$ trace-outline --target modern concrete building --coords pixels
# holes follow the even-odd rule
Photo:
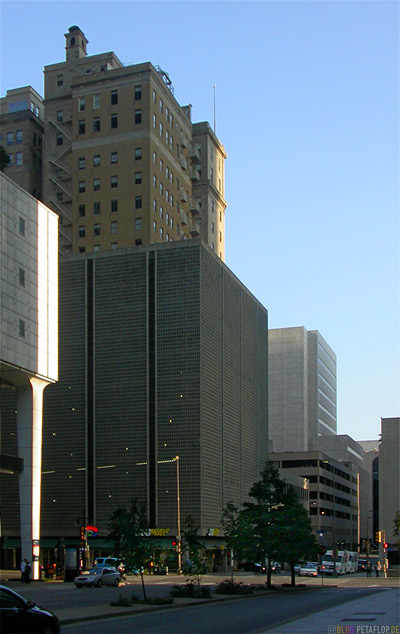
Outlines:
[[[2,539],[17,530],[20,536],[21,557],[33,562],[33,578],[37,579],[39,572],[39,555],[41,484],[42,410],[44,388],[58,379],[58,288],[57,271],[58,249],[58,216],[4,175],[0,174],[1,207],[0,212],[0,265],[1,277],[0,310],[1,314],[0,335],[0,402],[3,425],[1,441],[2,461],[1,475],[2,515],[12,514],[12,524],[7,525],[2,521]],[[15,423],[12,429],[5,424],[10,415]]]
[[[274,329],[269,330],[269,418],[270,438],[273,443],[273,452],[292,451],[309,451],[318,449],[318,437],[335,435],[337,427],[336,420],[336,356],[318,331],[308,331],[302,327]]]
[[[42,97],[30,86],[6,91],[6,96],[0,99],[0,141],[10,158],[10,163],[5,169],[5,174],[29,193],[41,200],[42,196],[42,160],[44,125],[44,111]]]
[[[359,506],[358,491],[358,474],[353,465],[338,462],[329,455],[320,451],[310,451],[308,452],[284,452],[272,453],[270,457],[273,462],[284,474],[288,471],[309,481],[310,518],[317,537],[325,547],[330,548],[334,543],[347,549],[356,550],[359,541],[358,522],[358,510]]]
[[[98,253],[68,256],[60,261],[60,381],[46,391],[43,440],[42,533],[53,544],[76,543],[79,536],[77,521],[83,516],[99,528],[98,538],[92,545],[95,549],[107,533],[110,514],[118,504],[127,504],[133,496],[147,501],[151,528],[171,541],[177,533],[177,479],[175,457],[179,456],[181,525],[190,513],[204,538],[211,543],[219,530],[223,506],[232,499],[238,506],[247,498],[250,487],[258,478],[268,456],[267,312],[212,251],[198,239]],[[8,429],[13,430],[14,422],[12,412],[7,419]],[[6,507],[5,525],[12,521]]]
[[[357,442],[363,449],[363,459],[366,470],[369,472],[371,477],[370,484],[372,503],[370,511],[367,515],[366,535],[363,531],[361,534],[362,538],[365,536],[369,543],[368,548],[375,542],[374,536],[379,529],[379,452],[380,440],[361,440]],[[366,548],[365,543],[363,548]]]
[[[372,469],[372,462],[367,459],[362,446],[348,435],[343,434],[334,436],[322,436],[318,438],[318,448],[336,460],[357,470],[359,479],[359,531],[361,548],[364,545],[368,537],[372,537],[373,524],[372,519],[373,504]]]
[[[393,525],[395,513],[400,510],[400,417],[381,418],[381,431],[382,435],[379,452],[379,530],[384,531],[386,541],[392,548],[399,537],[394,536],[394,529]]]
[[[66,34],[66,61],[45,66],[45,122],[44,201],[60,215],[61,243],[65,253],[89,252],[201,237],[223,261],[225,256],[225,225],[224,170],[225,150],[208,123],[191,123],[191,105],[182,106],[175,100],[173,85],[167,72],[149,62],[126,66],[111,52],[87,56],[87,39],[79,27],[71,26]]]

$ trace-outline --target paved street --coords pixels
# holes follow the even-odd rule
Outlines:
[[[236,599],[215,596],[212,602],[187,606],[188,600],[180,600],[180,606],[157,607],[137,605],[132,608],[111,607],[110,602],[118,597],[142,596],[140,577],[129,577],[126,583],[117,588],[85,588],[78,591],[72,583],[52,582],[39,582],[24,585],[19,582],[17,573],[6,573],[1,576],[10,580],[4,582],[27,598],[55,612],[63,623],[62,632],[91,634],[96,633],[140,632],[196,634],[266,632],[290,619],[291,623],[281,632],[290,632],[294,624],[293,619],[304,618],[311,614],[320,614],[324,610],[367,597],[368,603],[375,597],[393,596],[398,598],[399,579],[369,578],[362,574],[333,578],[296,578],[296,583],[305,584],[306,590],[286,591]],[[172,585],[184,582],[184,577],[170,576],[145,576],[147,597],[167,596]],[[265,586],[264,576],[239,573],[234,578],[247,584],[254,583]],[[204,575],[202,584],[213,586],[227,575]],[[281,574],[273,577],[273,583],[277,586],[290,581],[289,576]],[[314,629],[297,629],[296,632],[314,632]],[[330,613],[328,624],[332,623],[333,617]],[[301,627],[307,628],[304,621]],[[323,629],[318,631],[329,632]]]

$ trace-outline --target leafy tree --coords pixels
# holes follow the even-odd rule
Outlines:
[[[147,566],[152,557],[153,549],[148,536],[149,532],[146,503],[133,498],[130,503],[128,508],[118,506],[111,516],[109,524],[110,528],[109,538],[114,541],[117,556],[121,556],[124,560],[128,568],[133,567],[139,568],[141,577],[144,601],[147,601],[143,573],[143,568]]]
[[[221,523],[223,530],[227,547],[232,553],[235,561],[239,561],[245,558],[249,558],[249,545],[252,544],[252,530],[250,525],[242,513],[241,513],[231,500],[226,505],[223,512]],[[234,566],[232,566],[231,580],[233,583],[234,571]]]
[[[294,567],[297,562],[302,560],[315,558],[318,552],[319,548],[313,533],[311,521],[306,510],[299,500],[293,488],[289,485],[286,492],[284,506],[281,507],[280,511],[275,517],[275,522],[272,530],[276,540],[279,544],[279,559],[288,562],[291,568],[291,585],[295,587],[295,574]]]
[[[280,547],[280,540],[274,527],[277,521],[277,517],[284,505],[285,495],[285,483],[280,477],[278,469],[273,464],[269,459],[261,473],[261,479],[253,484],[249,492],[250,497],[257,501],[244,503],[241,513],[243,521],[247,524],[251,538],[245,547],[248,560],[264,562],[268,556],[267,581],[267,587],[271,587],[271,571],[272,561],[278,558]]]
[[[204,545],[199,541],[198,534],[199,527],[195,526],[194,520],[192,516],[188,515],[185,520],[183,534],[183,547],[186,553],[186,560],[183,567],[184,572],[187,578],[187,583],[191,583],[196,585],[198,590],[200,587],[202,575],[206,572],[207,568],[204,553]]]
[[[4,171],[4,170],[8,165],[10,162],[10,158],[8,154],[4,148],[3,145],[0,145],[0,171]]]
[[[396,542],[395,543],[400,550],[400,511],[396,511],[393,522],[393,531],[394,535],[398,538]]]

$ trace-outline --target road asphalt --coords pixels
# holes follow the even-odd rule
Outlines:
[[[327,578],[296,578],[296,583],[304,584],[308,587],[327,589],[333,586],[347,586],[372,589],[371,596],[346,603],[279,626],[268,631],[278,634],[327,634],[331,632],[337,634],[400,634],[400,608],[399,579],[369,578],[357,574],[351,577]],[[86,592],[87,604],[83,605],[73,599],[69,591],[65,596],[65,607],[53,608],[50,601],[47,605],[42,596],[59,595],[59,591],[70,589],[75,595],[75,588],[70,584],[54,581],[33,582],[29,585],[21,584],[15,571],[0,571],[0,581],[12,588],[26,598],[36,601],[40,605],[47,607],[56,613],[62,625],[76,623],[141,612],[168,610],[190,605],[200,605],[203,599],[174,599],[174,604],[167,606],[136,604],[130,607],[110,607],[110,595],[107,589],[79,589],[79,598]],[[151,585],[151,596],[166,596],[166,584],[183,583],[185,578],[172,576],[166,577],[146,577],[146,585]],[[124,595],[130,589],[140,591],[140,578],[128,578],[119,588]],[[239,574],[234,579],[249,583],[264,584],[264,577]],[[202,584],[214,585],[226,577],[222,575],[207,575],[202,580]],[[274,585],[279,586],[290,581],[289,577],[281,575],[273,578]],[[235,597],[213,594],[212,602],[235,600]],[[300,589],[283,588],[282,591],[288,592],[288,600],[291,592],[300,592]],[[96,593],[92,597],[96,599],[96,604],[91,603],[90,592]],[[371,629],[373,625],[382,629]]]

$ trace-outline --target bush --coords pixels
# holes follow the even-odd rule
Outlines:
[[[171,590],[170,593],[172,597],[181,598],[211,598],[211,592],[209,586],[202,586],[190,582],[180,585],[174,585]]]
[[[250,586],[243,586],[242,582],[235,582],[231,580],[226,579],[218,584],[215,590],[216,594],[225,594],[230,595],[243,594],[251,594],[254,592],[254,588]]]
[[[145,600],[144,599],[140,599],[133,594],[131,597],[122,597],[121,592],[117,601],[111,601],[110,605],[114,607],[118,606],[125,607],[130,607],[135,604],[160,605],[165,605],[174,603],[172,597],[158,597]]]

